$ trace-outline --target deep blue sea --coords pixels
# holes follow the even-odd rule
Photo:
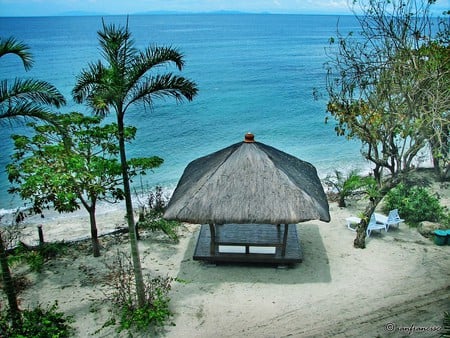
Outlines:
[[[341,31],[357,31],[358,27],[353,17],[340,16],[238,14],[222,15],[193,14],[189,15],[163,15],[129,16],[129,25],[138,49],[151,44],[176,46],[184,53],[186,65],[181,74],[198,83],[199,93],[194,101],[177,104],[171,99],[156,101],[152,110],[138,107],[128,111],[125,122],[138,128],[137,138],[128,148],[128,157],[158,155],[166,160],[162,166],[143,178],[144,186],[160,185],[168,189],[173,189],[187,164],[193,160],[242,140],[246,132],[251,131],[257,141],[271,145],[311,163],[316,167],[321,178],[334,170],[364,169],[366,165],[360,154],[360,144],[335,135],[333,123],[325,124],[326,108],[325,73],[324,64],[327,60],[326,50],[330,36],[335,36],[338,23]],[[60,111],[64,112],[77,111],[89,113],[86,107],[74,104],[71,98],[71,91],[75,83],[75,78],[88,63],[102,59],[98,47],[97,32],[102,26],[102,17],[84,17],[0,18],[0,37],[13,36],[29,45],[34,56],[35,64],[31,71],[25,72],[19,58],[7,55],[0,59],[0,79],[9,79],[31,77],[49,81],[62,91],[69,103]],[[1,146],[0,161],[0,209],[8,209],[21,205],[21,201],[7,194],[8,183],[4,170],[12,150],[11,133],[25,133],[25,126],[2,124],[0,129]],[[106,16],[104,22],[125,25],[126,16]],[[319,92],[319,99],[315,99],[313,91]]]

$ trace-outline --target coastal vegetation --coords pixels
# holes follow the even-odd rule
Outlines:
[[[136,48],[127,24],[124,28],[113,24],[108,25],[103,22],[102,30],[98,32],[99,43],[104,61],[89,64],[76,79],[76,84],[72,92],[74,100],[79,103],[86,103],[95,115],[105,116],[111,112],[115,113],[117,120],[117,139],[119,146],[119,155],[123,180],[123,191],[125,202],[136,288],[138,308],[143,308],[146,303],[146,294],[138,247],[131,195],[127,157],[125,145],[125,131],[124,119],[129,108],[138,105],[151,108],[155,99],[171,97],[177,101],[192,100],[198,92],[196,84],[190,80],[171,72],[166,73],[156,72],[160,67],[174,65],[180,72],[184,66],[184,55],[175,48],[167,47],[150,46],[141,51]]]
[[[23,310],[21,313],[21,325],[11,325],[8,314],[3,311],[0,315],[0,333],[2,337],[20,338],[24,337],[43,338],[54,337],[65,338],[73,336],[73,329],[71,326],[72,318],[59,311],[57,302],[47,308],[44,308],[40,306],[30,310]]]
[[[331,193],[335,192],[339,207],[346,207],[346,199],[350,197],[365,195],[368,193],[373,182],[373,178],[359,174],[359,171],[355,169],[356,170],[351,170],[346,174],[339,170],[335,170],[333,174],[327,175],[324,180],[324,184],[330,189]],[[330,199],[330,192],[329,197]]]
[[[177,230],[181,225],[181,222],[174,220],[167,220],[163,218],[163,215],[168,203],[168,198],[165,197],[161,186],[156,186],[154,191],[149,191],[147,200],[139,203],[139,219],[137,224],[140,228],[149,230],[153,232],[158,231],[162,231],[170,239],[175,242],[179,241]]]
[[[448,32],[448,21],[441,20],[436,34],[435,20],[430,13],[430,7],[435,1],[406,0],[384,1],[362,0],[353,2],[352,9],[361,29],[359,36],[355,36],[354,31],[344,36],[338,31],[337,39],[332,38],[327,67],[327,90],[329,97],[327,110],[336,122],[335,128],[336,134],[351,139],[358,139],[362,144],[362,154],[373,166],[371,173],[377,184],[377,193],[372,195],[357,230],[354,246],[358,248],[364,248],[368,220],[379,203],[388,192],[403,181],[408,174],[416,169],[418,154],[424,149],[430,149],[434,165],[441,180],[447,179],[450,164],[448,146],[450,123],[448,117],[450,109],[449,39],[443,32]]]
[[[58,89],[48,82],[36,79],[30,79],[24,80],[16,78],[12,85],[5,79],[1,80],[0,91],[0,122],[7,120],[14,120],[19,118],[34,119],[39,119],[51,122],[50,114],[53,108],[58,108],[62,106],[66,103],[65,99]],[[7,296],[9,308],[5,318],[4,325],[11,323],[12,328],[26,327],[27,319],[27,314],[31,314],[34,312],[21,312],[18,305],[17,293],[9,266],[5,243],[0,230],[0,263],[2,272],[3,288]],[[33,62],[33,58],[28,46],[22,42],[18,41],[13,37],[7,38],[0,38],[0,58],[8,54],[18,56],[22,62],[25,70],[31,69]],[[51,309],[48,313],[52,314],[55,309]],[[5,336],[9,332],[4,332]],[[54,323],[50,322],[50,326]]]
[[[59,127],[52,124],[40,125],[36,123],[29,123],[35,134],[31,137],[22,135],[12,135],[16,151],[12,156],[12,162],[7,166],[8,178],[13,185],[8,192],[17,194],[24,200],[31,201],[31,207],[35,213],[41,214],[45,208],[53,208],[59,212],[72,212],[83,206],[89,214],[91,236],[94,257],[100,256],[100,249],[96,219],[96,211],[98,202],[105,201],[113,203],[123,199],[121,167],[117,157],[119,150],[116,139],[118,131],[117,124],[102,124],[102,118],[97,116],[91,117],[78,113],[53,115],[52,119]],[[127,167],[129,180],[161,165],[164,160],[155,156],[146,158],[133,158],[128,160]],[[132,127],[125,127],[123,131],[125,142],[130,142],[135,138],[136,128]]]
[[[72,96],[79,103],[86,103],[96,116],[90,117],[78,113],[54,114],[51,108],[59,108],[66,101],[52,85],[33,80],[17,81],[11,87],[4,81],[0,90],[0,119],[22,117],[37,118],[51,123],[42,125],[34,122],[29,125],[35,133],[33,137],[18,135],[14,137],[16,151],[8,168],[10,180],[16,184],[11,191],[33,202],[33,210],[38,212],[50,205],[60,212],[70,212],[84,206],[90,215],[92,245],[94,257],[100,255],[95,216],[97,201],[125,199],[132,257],[120,255],[110,268],[107,282],[113,290],[109,296],[119,318],[119,330],[145,329],[153,325],[164,325],[170,317],[168,293],[174,280],[169,277],[144,278],[140,264],[137,227],[163,231],[174,241],[178,240],[175,228],[180,225],[161,219],[165,204],[159,187],[141,210],[139,221],[135,224],[129,182],[135,176],[160,165],[163,160],[159,157],[128,159],[125,145],[135,138],[136,128],[124,125],[127,112],[133,106],[151,109],[155,99],[170,97],[177,101],[192,100],[198,92],[196,83],[172,73],[160,74],[161,66],[174,65],[180,72],[184,66],[184,56],[173,47],[149,47],[142,51],[136,49],[129,28],[103,24],[102,30],[98,32],[103,60],[90,64],[78,77]],[[328,69],[329,112],[335,120],[338,135],[359,139],[363,145],[363,156],[375,165],[371,176],[362,178],[356,170],[346,174],[338,170],[328,177],[328,184],[338,191],[339,205],[344,207],[348,196],[361,193],[368,197],[369,204],[364,213],[354,245],[361,248],[365,246],[365,228],[368,217],[383,199],[387,208],[399,208],[403,217],[413,224],[424,216],[448,223],[448,215],[435,198],[422,189],[405,185],[405,178],[416,169],[416,159],[422,149],[429,147],[437,174],[443,180],[448,178],[449,163],[448,144],[449,79],[448,38],[443,33],[449,26],[441,26],[438,34],[432,37],[428,9],[432,2],[421,8],[413,0],[398,2],[354,1],[362,5],[365,16],[359,17],[363,32],[363,43],[351,35],[338,37],[338,46]],[[0,236],[0,260],[5,291],[9,302],[9,311],[0,316],[0,335],[65,336],[70,335],[69,318],[60,313],[56,304],[48,309],[20,310],[7,256],[5,243]],[[53,247],[44,245],[31,253],[19,247],[16,253],[18,259],[29,260],[32,269],[40,270],[45,259]],[[14,53],[23,59],[25,68],[30,68],[32,60],[27,47],[11,38],[0,44],[0,55]],[[103,117],[111,113],[116,115],[117,123],[102,125]],[[419,8],[419,13],[410,14],[413,8]]]
[[[448,210],[440,204],[439,199],[428,191],[426,187],[420,186],[413,184],[409,184],[405,182],[398,185],[385,196],[383,208],[387,212],[393,209],[398,209],[400,213],[407,223],[412,226],[418,226],[423,221],[437,222],[441,223],[443,228],[450,228],[450,214]]]
[[[124,117],[128,107],[143,103],[144,109],[152,108],[153,100],[158,98],[173,97],[178,101],[192,100],[198,91],[195,83],[173,73],[160,74],[156,69],[173,63],[180,72],[184,65],[183,55],[173,47],[149,47],[142,51],[135,49],[129,28],[103,24],[103,30],[99,32],[99,39],[106,65],[100,62],[89,64],[88,69],[83,70],[73,91],[75,101],[86,104],[93,109],[95,117],[88,117],[78,113],[56,114],[51,111],[51,107],[58,108],[66,102],[57,89],[50,84],[35,80],[17,81],[9,88],[6,81],[2,81],[1,103],[1,119],[21,116],[44,120],[48,124],[29,123],[36,134],[32,137],[20,135],[13,136],[16,151],[8,168],[9,180],[15,184],[9,192],[18,193],[23,199],[32,201],[32,210],[38,213],[50,206],[60,212],[71,212],[83,205],[90,214],[91,232],[94,256],[100,255],[95,216],[96,205],[99,200],[116,200],[125,199],[129,229],[134,276],[136,298],[126,305],[135,316],[147,309],[149,299],[159,294],[160,290],[149,289],[143,281],[131,201],[130,179],[137,174],[145,174],[145,170],[159,166],[163,160],[159,157],[126,159],[125,144],[134,138],[137,129],[125,126]],[[10,303],[8,315],[14,328],[20,326],[25,317],[18,307],[17,297],[7,259],[6,247],[1,240],[1,257],[4,286]],[[27,46],[12,38],[2,41],[0,54],[14,53],[21,57],[27,70],[31,67],[32,59]],[[117,124],[101,125],[102,119],[111,110],[116,113]],[[31,257],[43,257],[39,251],[35,254],[17,254],[31,263]],[[30,265],[40,270],[43,262],[40,258]],[[57,314],[55,307],[47,313]],[[150,77],[149,70],[154,70],[155,74]]]
[[[164,277],[160,276],[152,277],[147,275],[144,282],[146,292],[145,294],[145,304],[142,308],[138,306],[136,289],[133,287],[134,283],[133,265],[129,256],[122,253],[118,252],[111,264],[107,266],[109,273],[108,279],[109,290],[107,297],[113,306],[115,316],[112,320],[105,323],[103,328],[112,325],[116,325],[118,333],[124,330],[133,331],[148,331],[166,325],[172,314],[169,308],[170,298],[168,294],[172,287],[172,283],[175,279],[171,277]]]

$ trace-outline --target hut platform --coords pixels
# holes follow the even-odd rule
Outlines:
[[[228,262],[229,263],[261,263],[275,265],[293,265],[302,262],[302,254],[295,224],[288,225],[256,224],[234,224],[212,225],[205,224],[201,226],[194,254],[193,259],[210,263]]]

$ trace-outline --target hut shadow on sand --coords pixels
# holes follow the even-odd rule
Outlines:
[[[193,256],[199,231],[195,232],[190,241],[181,264],[177,278],[185,281],[189,283],[211,284],[228,283],[246,283],[289,284],[326,283],[331,283],[331,275],[327,253],[320,234],[318,225],[310,223],[304,223],[297,226],[298,237],[305,257],[302,263],[294,266],[283,268],[277,268],[275,263],[271,269],[267,264],[262,265],[245,263],[238,264],[235,262],[231,264],[221,263],[214,265],[203,263],[193,260]]]

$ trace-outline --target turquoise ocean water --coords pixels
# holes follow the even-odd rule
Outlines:
[[[177,104],[170,99],[155,102],[153,109],[135,108],[127,112],[126,123],[138,127],[137,139],[128,146],[128,157],[158,155],[166,160],[163,166],[143,178],[144,185],[152,187],[160,185],[169,190],[174,188],[184,169],[190,161],[242,140],[247,131],[253,132],[257,141],[271,145],[315,165],[321,178],[335,169],[344,170],[366,167],[359,152],[360,144],[335,136],[333,123],[325,124],[326,95],[324,62],[328,59],[325,51],[330,37],[335,36],[338,20],[341,31],[354,31],[358,29],[353,17],[301,15],[257,15],[245,14],[221,15],[194,14],[190,15],[153,15],[129,17],[129,26],[139,49],[150,44],[169,45],[179,48],[185,55],[186,66],[182,74],[198,83],[199,95],[191,102]],[[90,62],[100,59],[96,32],[101,28],[101,17],[80,17],[0,18],[0,37],[14,36],[30,45],[36,63],[30,72],[25,72],[18,58],[9,55],[0,59],[1,79],[34,77],[51,82],[64,94],[69,102],[62,112],[78,111],[89,113],[86,107],[74,104],[70,95],[77,74]],[[6,192],[9,185],[4,170],[12,150],[11,134],[25,132],[25,126],[2,124],[0,131],[2,143],[0,157],[0,209],[8,210],[23,203]],[[104,18],[106,23],[126,24],[126,16],[109,16]],[[313,94],[315,90],[320,94],[317,100]],[[115,121],[112,114],[109,121]]]

